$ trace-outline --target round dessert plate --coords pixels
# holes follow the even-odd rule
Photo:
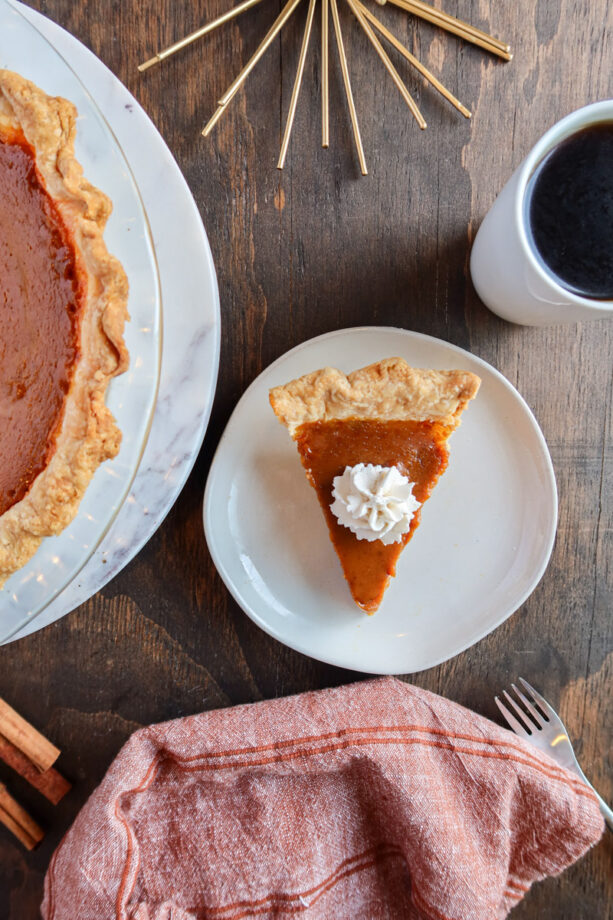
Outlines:
[[[124,440],[140,436],[140,449],[132,480],[124,479],[117,507],[109,514],[109,496],[114,464],[122,457],[102,466],[92,481],[79,511],[107,519],[107,527],[97,529],[82,566],[58,594],[48,594],[39,612],[8,622],[0,592],[0,642],[20,638],[57,620],[96,593],[132,559],[161,524],[183,486],[201,447],[211,410],[218,370],[220,339],[220,311],[215,271],[207,237],[196,205],[183,176],[161,136],[135,99],[105,65],[75,38],[37,12],[17,3],[0,2],[1,24],[28,19],[28,38],[22,28],[24,54],[19,57],[0,28],[0,66],[10,66],[45,88],[74,99],[81,115],[81,98],[91,98],[95,116],[115,142],[114,161],[102,156],[91,143],[88,120],[79,117],[77,155],[86,165],[86,176],[114,198],[115,210],[105,235],[109,249],[121,258],[131,278],[130,321],[126,330],[131,354],[131,371],[112,381],[107,399],[123,430]],[[135,235],[147,243],[154,270],[147,278],[160,281],[163,334],[160,312],[160,291],[155,292],[158,314],[155,325],[147,323],[134,281],[138,280],[125,261],[126,246]],[[124,230],[128,243],[121,237],[123,226],[116,221],[129,202],[115,191],[120,180],[136,189],[140,211],[134,203],[131,223]],[[153,410],[148,413],[135,409],[134,377],[137,373],[150,379],[142,394]],[[63,59],[64,77],[68,70],[78,85],[50,84],[62,69],[57,63],[58,55]],[[153,346],[147,360],[131,343],[145,337]],[[59,537],[46,539],[41,548],[52,552],[53,545],[67,534],[70,528]],[[164,305],[181,303],[181,310],[164,310]],[[40,33],[54,46],[42,49]],[[41,54],[31,52],[35,42]],[[149,316],[155,314],[149,299]]]
[[[553,546],[557,520],[557,493],[552,465],[544,438],[528,406],[509,382],[491,366],[460,348],[424,335],[393,328],[367,327],[343,330],[312,339],[286,353],[259,376],[239,401],[217,450],[205,490],[204,528],[211,555],[226,585],[245,612],[266,632],[295,650],[335,665],[371,673],[411,673],[431,667],[465,650],[503,622],[526,600],[544,573]],[[294,442],[274,415],[268,400],[268,389],[325,366],[334,366],[346,373],[382,359],[399,355],[414,367],[469,370],[482,377],[481,390],[464,412],[459,429],[451,436],[449,465],[423,509],[421,524],[400,557],[396,571],[379,610],[370,618],[353,603],[315,494],[306,479]]]

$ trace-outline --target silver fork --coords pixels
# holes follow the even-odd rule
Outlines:
[[[518,678],[531,697],[531,701],[514,683],[510,685],[532,720],[507,691],[503,691],[503,695],[516,714],[515,716],[496,696],[495,701],[501,713],[512,730],[540,750],[544,751],[561,766],[573,771],[596,793],[601,812],[609,828],[613,831],[613,811],[596,791],[583,773],[577,760],[565,726],[558,715],[548,702],[523,679]]]

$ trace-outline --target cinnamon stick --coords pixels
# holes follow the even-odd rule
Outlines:
[[[58,772],[53,768],[41,773],[23,753],[10,742],[0,735],[0,759],[17,772],[53,804],[57,805],[71,787],[70,783]]]
[[[53,745],[5,702],[0,698],[0,734],[17,748],[40,770],[44,772],[50,768],[59,756],[60,750]]]
[[[6,826],[22,843],[28,850],[32,850],[43,840],[44,832],[28,814],[11,796],[4,785],[0,784],[0,822]]]

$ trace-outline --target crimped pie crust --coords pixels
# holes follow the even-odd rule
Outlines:
[[[122,435],[104,401],[108,381],[128,367],[128,354],[122,337],[127,317],[128,282],[120,262],[108,252],[102,236],[112,206],[110,200],[83,177],[82,168],[74,156],[76,108],[65,99],[50,97],[33,84],[15,73],[0,69],[0,137],[20,130],[35,151],[37,169],[67,228],[72,235],[77,262],[85,274],[87,283],[80,323],[79,355],[65,402],[63,417],[50,462],[34,481],[26,496],[0,516],[0,586],[35,553],[43,537],[58,534],[72,521],[91,478],[100,464],[118,453]]]
[[[352,418],[388,420],[403,419],[440,421],[452,430],[460,424],[459,418],[467,403],[476,395],[481,381],[479,377],[470,372],[455,370],[414,369],[401,358],[396,357],[383,360],[346,375],[334,368],[321,369],[270,391],[270,402],[275,413],[293,437],[300,426],[307,422]]]

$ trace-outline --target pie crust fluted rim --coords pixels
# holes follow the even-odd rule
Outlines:
[[[475,397],[480,385],[480,378],[471,372],[458,370],[438,370],[413,368],[402,358],[395,357],[382,360],[346,375],[336,368],[326,367],[270,390],[270,403],[276,415],[293,436],[301,425],[310,422],[350,418],[388,420],[403,419],[439,421],[453,430],[460,424],[460,416],[469,401]]]

